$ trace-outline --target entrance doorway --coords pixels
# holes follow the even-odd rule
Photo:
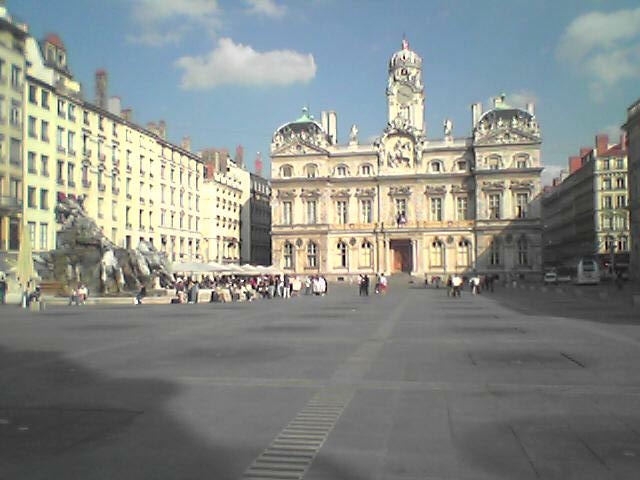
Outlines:
[[[390,240],[391,260],[391,273],[399,273],[397,272],[411,273],[413,269],[412,260],[412,248],[411,241],[407,239]]]

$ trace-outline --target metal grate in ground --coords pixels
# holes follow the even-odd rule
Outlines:
[[[333,393],[327,392],[321,392],[313,398],[277,436],[273,441],[254,461],[242,476],[242,480],[301,480],[329,435],[342,413],[353,396],[352,392]]]

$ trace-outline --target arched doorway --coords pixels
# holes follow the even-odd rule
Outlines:
[[[397,273],[402,272],[407,273],[411,273],[413,269],[412,245],[410,239],[395,239],[390,241],[391,259],[391,273]]]

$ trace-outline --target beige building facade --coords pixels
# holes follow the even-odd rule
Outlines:
[[[455,272],[468,273],[473,271],[501,275],[537,275],[541,269],[541,233],[539,204],[541,161],[540,155],[541,135],[531,104],[524,109],[509,106],[504,96],[495,99],[493,108],[483,113],[481,104],[472,105],[472,131],[469,136],[455,137],[451,120],[443,121],[443,137],[432,139],[427,136],[424,118],[426,94],[422,76],[422,60],[404,40],[401,50],[392,55],[389,63],[386,93],[388,112],[387,125],[380,137],[370,145],[359,142],[357,125],[353,125],[346,145],[337,142],[337,115],[333,112],[323,112],[319,123],[305,110],[301,117],[278,128],[274,133],[271,148],[273,262],[286,271],[297,274],[322,274],[334,279],[346,279],[362,273],[390,273],[405,272],[415,276],[443,277]]]
[[[630,276],[636,280],[640,278],[640,99],[630,105],[627,111],[627,119],[623,127],[626,133],[628,154],[629,206],[630,238]]]

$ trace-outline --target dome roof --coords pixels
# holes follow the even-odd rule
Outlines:
[[[494,107],[486,112],[480,117],[479,121],[486,120],[490,122],[501,120],[505,122],[509,121],[510,122],[515,119],[527,123],[536,117],[527,110],[509,105],[505,100],[506,94],[502,94],[494,100]]]
[[[411,50],[409,46],[409,42],[404,38],[402,44],[402,49],[393,54],[390,60],[389,65],[389,69],[390,71],[399,67],[403,67],[412,66],[417,68],[421,68],[422,64],[422,60],[420,56],[415,52]]]
[[[53,33],[49,33],[45,38],[45,42],[49,43],[60,49],[65,50],[64,44],[63,43],[61,39],[57,34]]]
[[[291,132],[297,134],[303,132],[314,135],[318,133],[326,134],[321,126],[309,113],[308,109],[305,107],[302,111],[302,115],[297,119],[291,122],[286,123],[277,129],[275,133]]]

